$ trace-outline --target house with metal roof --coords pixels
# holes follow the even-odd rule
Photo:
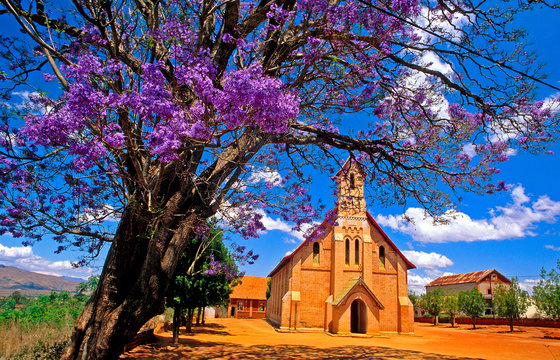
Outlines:
[[[366,175],[358,163],[348,160],[337,175],[337,201],[334,218],[325,220],[308,239],[289,255],[284,257],[269,275],[271,279],[271,295],[267,302],[267,319],[281,329],[289,331],[308,331],[317,330],[335,333],[363,333],[367,334],[385,332],[413,333],[413,307],[408,297],[407,271],[415,267],[400,251],[367,211],[364,193],[364,179]]]
[[[492,314],[492,303],[493,293],[496,287],[500,285],[506,286],[506,287],[511,285],[511,281],[501,273],[494,269],[489,269],[480,271],[443,276],[439,277],[426,285],[425,284],[426,292],[429,292],[437,288],[439,288],[446,292],[453,292],[457,293],[461,291],[468,291],[476,287],[484,296],[487,301],[487,305],[486,314]]]

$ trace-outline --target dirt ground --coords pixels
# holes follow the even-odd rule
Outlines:
[[[205,359],[382,359],[390,360],[437,359],[449,360],[460,359],[498,359],[519,360],[523,359],[560,360],[560,329],[530,327],[516,328],[514,333],[508,333],[508,326],[482,326],[472,331],[472,326],[462,325],[452,329],[449,325],[433,326],[429,324],[415,323],[415,335],[380,334],[372,337],[358,336],[335,336],[323,333],[286,333],[276,332],[265,320],[228,319],[213,319],[204,326],[194,327],[194,335],[180,334],[180,345],[172,345],[170,332],[159,333],[155,343],[140,346],[122,355],[120,359],[186,359],[190,360]]]

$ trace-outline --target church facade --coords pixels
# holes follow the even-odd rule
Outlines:
[[[333,333],[357,333],[368,334],[384,332],[413,333],[414,309],[408,297],[407,270],[415,267],[400,251],[379,226],[366,209],[363,184],[365,174],[358,164],[349,160],[337,175],[337,192],[336,219],[322,222],[322,235],[311,241],[305,241],[291,254],[283,258],[270,274],[271,280],[271,290],[267,305],[266,315],[268,320],[284,330],[321,330]]]

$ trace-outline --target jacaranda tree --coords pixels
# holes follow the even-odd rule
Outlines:
[[[3,101],[0,143],[1,216],[2,231],[31,244],[47,235],[59,243],[58,252],[71,246],[85,249],[94,257],[105,243],[110,246],[99,284],[79,318],[64,359],[113,359],[146,320],[163,309],[165,291],[181,254],[202,224],[217,212],[230,228],[246,236],[258,235],[265,213],[280,217],[298,227],[313,220],[322,208],[313,205],[306,191],[310,178],[306,171],[313,167],[334,175],[348,156],[362,165],[367,175],[367,187],[378,204],[416,202],[435,214],[449,208],[460,191],[493,192],[507,187],[493,176],[511,151],[547,152],[546,146],[558,136],[557,99],[534,100],[534,87],[544,74],[523,39],[524,33],[511,27],[513,16],[534,6],[547,6],[539,0],[521,0],[511,3],[458,0],[251,0],[73,0],[69,2],[37,0],[1,0],[0,12],[6,24],[1,43],[1,81]],[[29,94],[28,102],[15,102],[15,94]]]

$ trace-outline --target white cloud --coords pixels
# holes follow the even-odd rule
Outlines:
[[[258,210],[256,211],[262,215],[261,221],[267,232],[268,231],[276,230],[284,232],[293,237],[297,239],[302,241],[305,239],[309,232],[317,223],[311,224],[302,224],[300,230],[296,230],[292,225],[277,218],[275,219],[269,216],[262,210]],[[296,243],[295,239],[293,243]],[[284,241],[287,242],[286,238]]]
[[[544,247],[548,249],[556,251],[560,251],[560,245],[559,247],[551,245],[545,245]]]
[[[471,159],[475,157],[477,153],[476,152],[476,146],[470,143],[463,145],[463,153],[469,156]]]
[[[49,275],[62,276],[70,276],[83,278],[85,279],[93,273],[92,269],[86,268],[73,268],[71,262],[67,260],[53,261],[47,259],[33,253],[32,247],[28,246],[21,246],[11,247],[0,244],[0,262],[5,265],[10,266],[14,266],[26,270]]]
[[[461,30],[470,20],[473,15],[466,15],[457,13],[451,14],[445,11],[438,9],[423,7],[421,14],[416,20],[421,28],[426,28],[437,34],[458,42],[464,34]],[[425,42],[431,43],[439,40],[437,37],[421,29],[420,30],[416,30],[418,35]]]
[[[553,201],[547,196],[542,196],[532,203],[525,205],[531,199],[525,195],[523,186],[518,185],[510,192],[513,202],[504,207],[500,206],[490,210],[490,219],[473,219],[467,214],[453,210],[449,210],[440,217],[446,222],[436,222],[433,217],[426,215],[423,209],[413,207],[406,210],[404,215],[378,215],[377,220],[380,225],[389,227],[394,230],[410,235],[414,240],[425,243],[440,243],[464,241],[469,242],[475,241],[511,239],[537,235],[532,230],[538,222],[554,223],[560,213],[560,202]]]
[[[526,279],[524,280],[519,282],[520,288],[526,291],[530,294],[532,294],[533,288],[533,287],[537,285],[539,281],[538,279]]]
[[[409,260],[419,268],[439,268],[446,267],[454,265],[452,261],[444,255],[433,252],[428,253],[426,252],[410,250],[404,250],[403,253]]]
[[[265,182],[274,186],[280,186],[282,183],[282,177],[279,172],[273,169],[269,168],[264,168],[257,171],[252,172],[247,182],[250,184],[255,184],[261,181],[265,181]]]
[[[82,221],[87,222],[97,222],[102,221],[117,222],[120,220],[121,214],[120,212],[116,210],[113,206],[106,204],[101,208],[97,209],[85,209],[83,213],[82,213],[80,217]]]
[[[412,272],[413,271],[409,271],[408,274],[407,278],[408,282],[408,290],[417,294],[420,294],[425,293],[425,288],[424,286],[435,279],[431,277],[427,276],[423,276]]]

